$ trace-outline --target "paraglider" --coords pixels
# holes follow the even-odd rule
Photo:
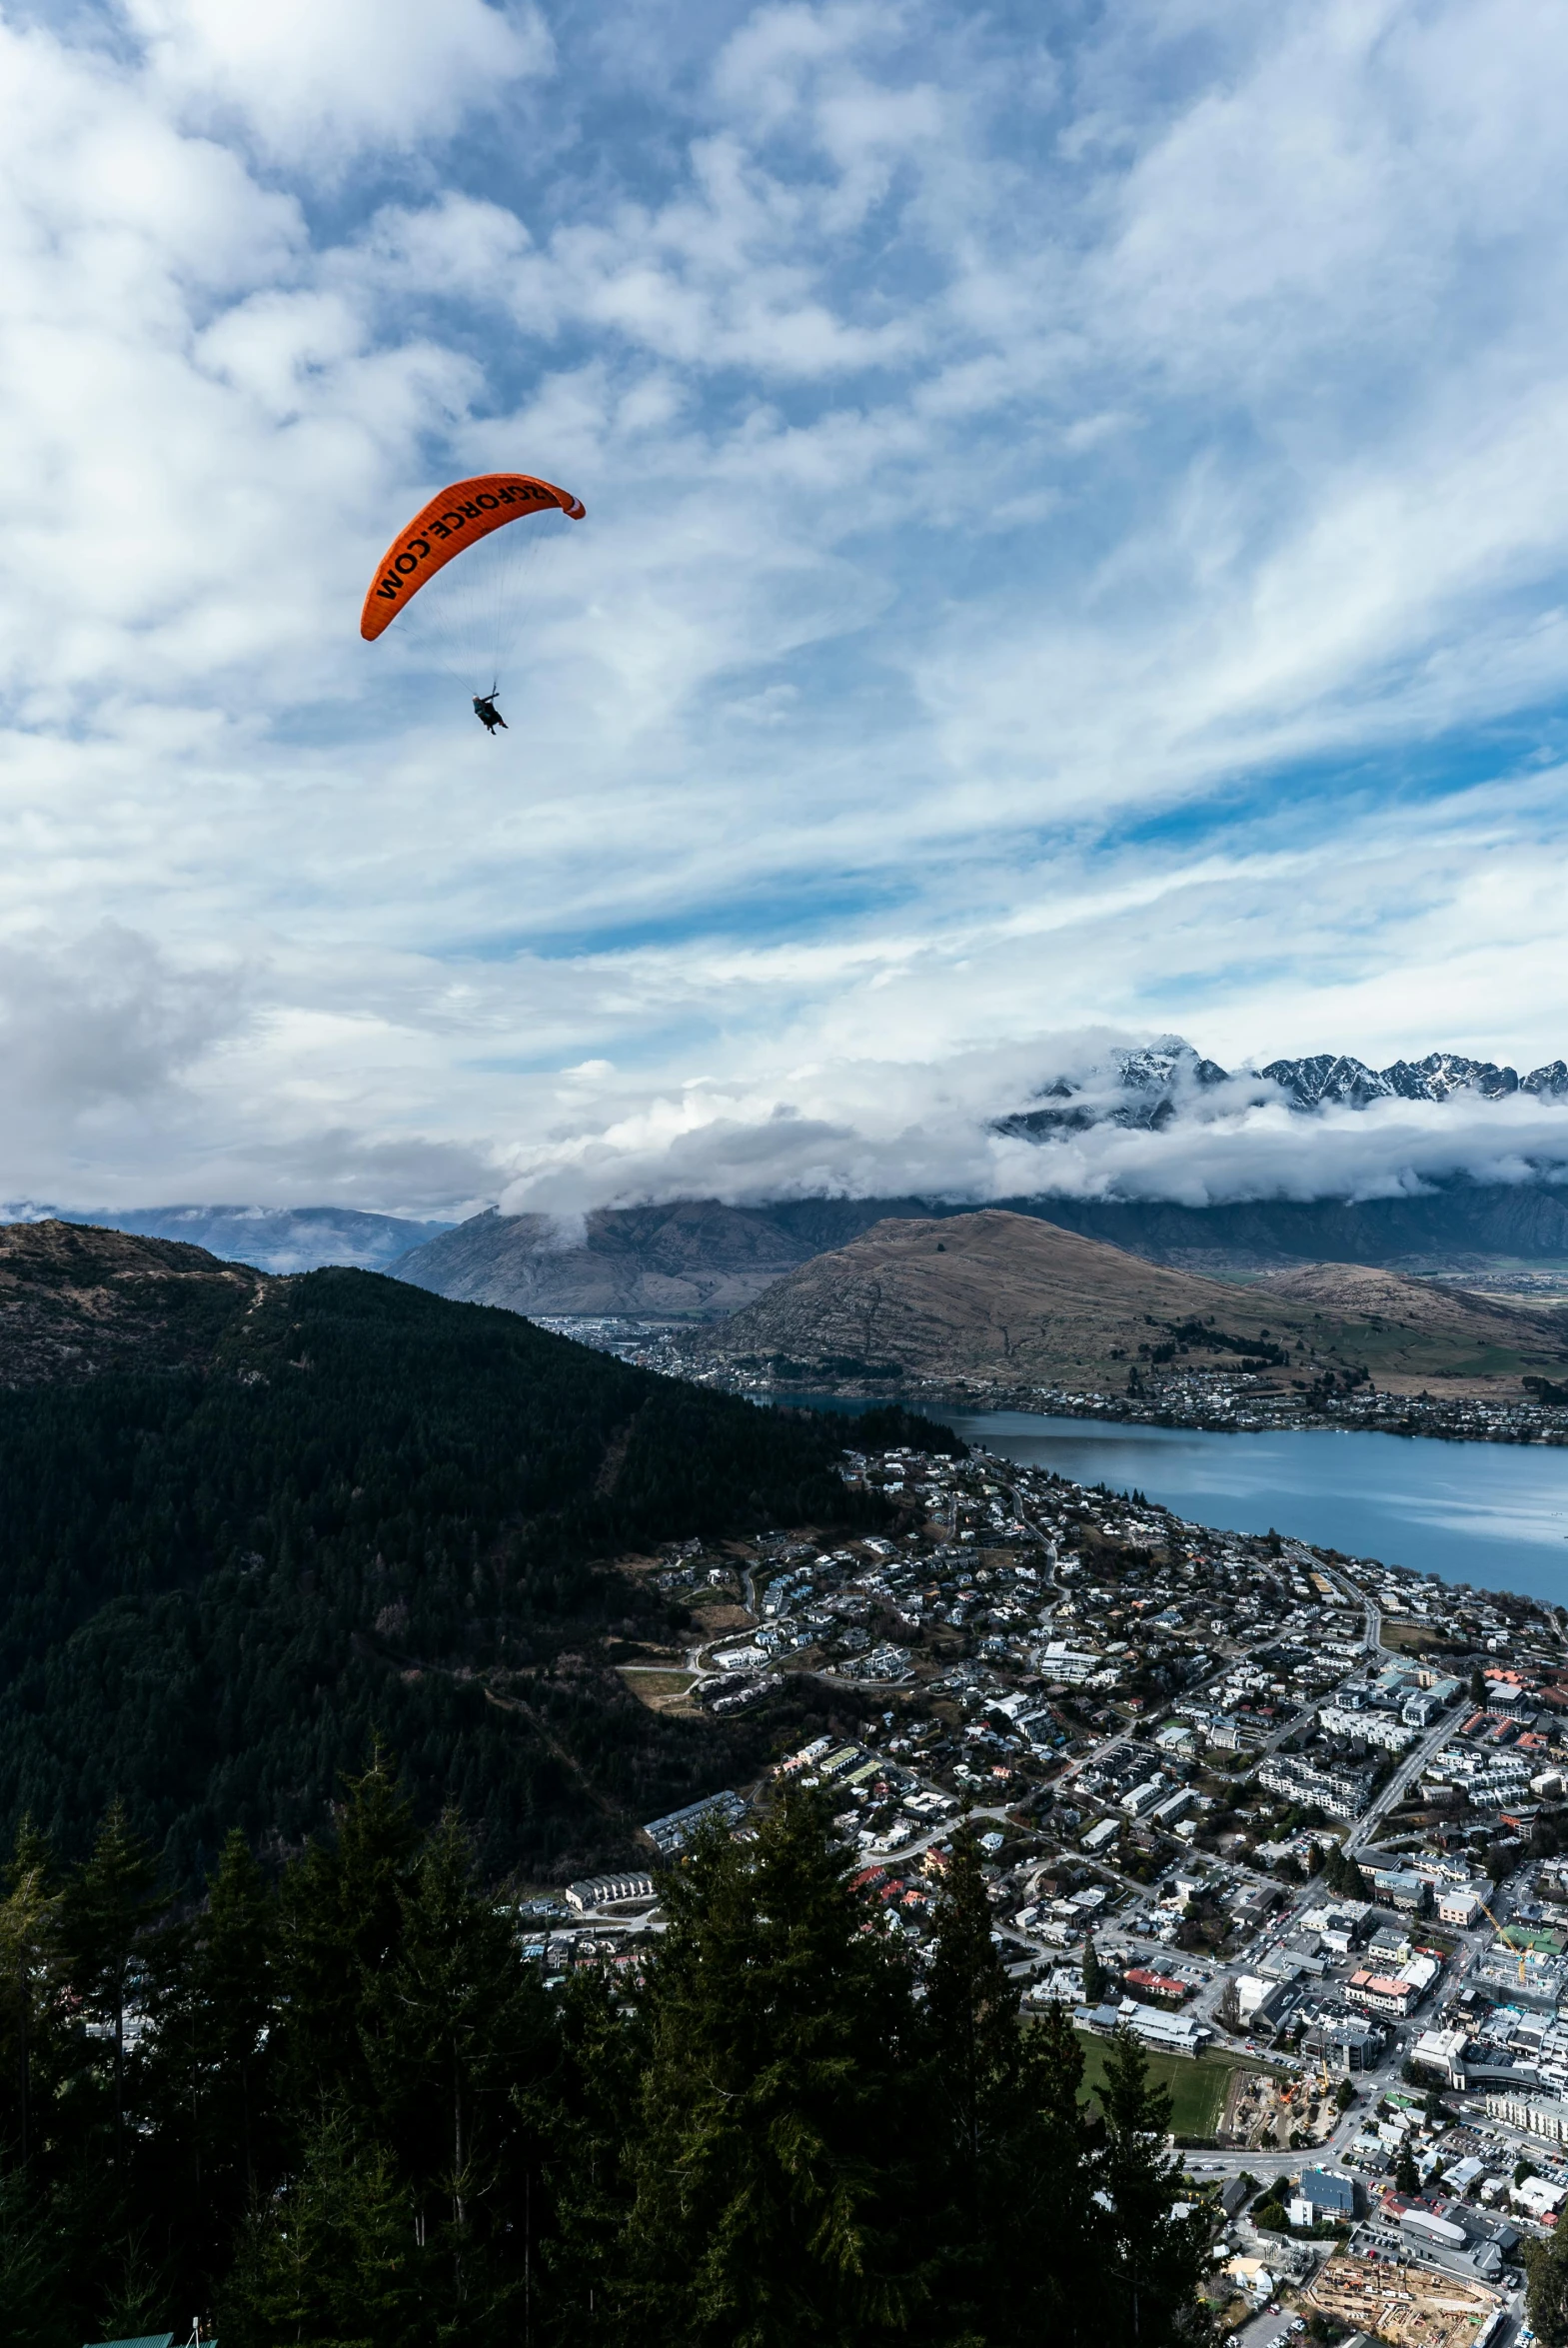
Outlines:
[[[473,684],[488,673],[496,680],[488,693],[473,691],[473,708],[489,733],[509,729],[496,706],[503,661],[521,628],[525,586],[554,526],[585,518],[586,508],[572,493],[540,477],[513,473],[491,473],[454,482],[426,503],[391,543],[367,591],[361,614],[361,638],[374,643],[419,598],[419,634],[435,659]]]

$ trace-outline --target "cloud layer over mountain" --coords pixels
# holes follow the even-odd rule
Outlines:
[[[1325,1071],[1226,1074],[1171,1038],[1150,1049],[1094,1036],[1055,1039],[1039,1048],[1048,1080],[1022,1089],[1005,1055],[979,1054],[948,1064],[933,1085],[929,1072],[860,1065],[814,1071],[787,1100],[706,1089],[648,1103],[594,1135],[566,1135],[540,1148],[501,1196],[504,1210],[576,1214],[589,1207],[712,1194],[735,1204],[813,1194],[936,1196],[981,1201],[1033,1194],[1175,1200],[1194,1205],[1250,1198],[1374,1198],[1461,1179],[1515,1183],[1568,1179],[1568,1067],[1547,1068],[1542,1090],[1493,1092],[1462,1083],[1443,1098],[1355,1098],[1366,1089],[1339,1063],[1340,1098],[1304,1105],[1303,1094]]]

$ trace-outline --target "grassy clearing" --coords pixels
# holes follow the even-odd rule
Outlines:
[[[1236,2069],[1268,2070],[1266,2066],[1217,2048],[1197,2059],[1154,2051],[1147,2053],[1149,2084],[1168,2089],[1172,2100],[1170,2127],[1176,2136],[1214,2136],[1221,2123],[1226,2091],[1231,2073]],[[1105,2041],[1082,2037],[1085,2058],[1084,2087],[1093,2092],[1104,2077]]]
[[[1384,1616],[1381,1622],[1380,1642],[1384,1649],[1398,1653],[1419,1653],[1429,1648],[1443,1643],[1441,1634],[1420,1623]]]
[[[651,1708],[668,1708],[669,1704],[686,1696],[695,1683],[696,1675],[690,1671],[631,1666],[621,1666],[621,1672],[630,1690]]]

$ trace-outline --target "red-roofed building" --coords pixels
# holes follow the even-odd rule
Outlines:
[[[1415,2000],[1415,1992],[1411,1983],[1397,1977],[1374,1974],[1364,1968],[1352,1974],[1346,1992],[1349,2001],[1368,2010],[1403,2018],[1408,2014]]]
[[[1175,1977],[1167,1976],[1142,1967],[1135,1967],[1126,1971],[1123,1977],[1128,1989],[1146,1997],[1152,1997],[1163,2002],[1182,2003],[1189,1993],[1189,1985]]]

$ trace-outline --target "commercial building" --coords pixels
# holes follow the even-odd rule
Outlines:
[[[1339,2173],[1316,2168],[1303,2171],[1295,2191],[1286,2205],[1286,2213],[1293,2224],[1310,2225],[1319,2222],[1349,2221],[1356,2215],[1356,2195],[1353,2180]]]
[[[1174,1976],[1162,1974],[1145,1967],[1132,1967],[1122,1975],[1126,1986],[1141,1998],[1153,1998],[1172,2005],[1180,2005],[1190,1993],[1190,1983]]]
[[[1358,1969],[1351,1977],[1344,1994],[1353,2003],[1371,2011],[1402,2019],[1412,2010],[1417,1994],[1411,1983],[1400,1976],[1381,1975]]]
[[[1479,1921],[1484,1911],[1484,1905],[1492,1900],[1494,1887],[1489,1879],[1484,1878],[1463,1886],[1437,1887],[1437,1911],[1440,1922],[1468,1929]]]
[[[1410,1869],[1363,1867],[1362,1871],[1379,1898],[1386,1900],[1400,1912],[1415,1915],[1425,1914],[1430,1888],[1424,1876]]]
[[[1123,2000],[1121,2020],[1140,2040],[1157,2049],[1191,2057],[1197,2057],[1213,2036],[1212,2030],[1188,2013],[1170,2013],[1158,2008]]]
[[[1303,2033],[1302,2050],[1307,2056],[1322,2061],[1329,2071],[1343,2075],[1374,2068],[1381,2055],[1385,2035],[1375,2024],[1359,2016],[1324,2016],[1309,2024]]]
[[[1425,2030],[1411,2049],[1411,2060],[1423,2070],[1440,2075],[1450,2087],[1462,2093],[1469,2083],[1470,2070],[1466,2060],[1467,2036],[1463,2029]]]
[[[1172,2013],[1125,1998],[1119,2002],[1079,2010],[1073,2014],[1074,2025],[1098,2035],[1108,2035],[1123,2026],[1153,2048],[1192,2057],[1200,2055],[1214,2032],[1190,2014]]]

